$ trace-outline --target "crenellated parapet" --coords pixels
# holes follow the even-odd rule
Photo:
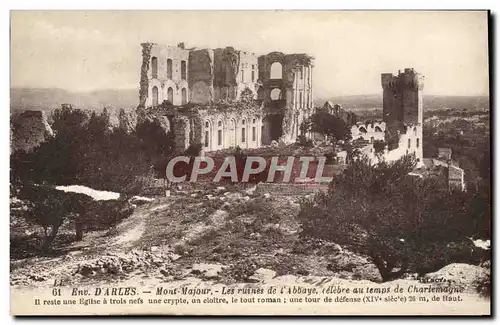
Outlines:
[[[383,90],[389,91],[395,94],[400,93],[404,91],[422,91],[424,88],[424,83],[425,79],[424,76],[418,73],[413,69],[407,67],[402,74],[400,70],[399,75],[395,75],[391,73],[383,73],[381,76],[381,82]]]

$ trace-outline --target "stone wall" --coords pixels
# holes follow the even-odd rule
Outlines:
[[[253,100],[257,98],[257,94],[259,71],[258,58],[254,53],[237,50],[231,47],[219,48],[214,50],[214,100],[240,100],[242,94],[247,90],[251,91]]]
[[[300,124],[312,114],[313,108],[312,76],[313,64],[313,58],[305,54],[286,54],[279,52],[272,52],[259,58],[259,76],[264,89],[263,94],[263,99],[264,105],[270,112],[282,114],[282,135],[280,140],[286,143],[294,142],[300,131]],[[277,98],[273,97],[273,93],[281,95]]]
[[[139,102],[138,109],[143,109],[146,107],[146,103],[148,99],[149,93],[149,74],[151,55],[151,49],[153,45],[152,43],[142,43],[142,60],[140,77],[139,98]]]
[[[189,102],[189,91],[188,87],[189,69],[189,50],[184,49],[182,45],[176,46],[170,46],[151,43],[147,43],[149,47],[148,56],[149,56],[148,67],[146,72],[148,81],[148,89],[147,98],[145,101],[145,107],[159,105],[164,101],[169,101],[175,105],[181,105]],[[143,49],[143,68],[145,65],[146,57]],[[141,76],[141,80],[145,77]]]
[[[262,112],[257,108],[251,109],[239,108],[236,103],[234,108],[223,111],[213,110],[200,110],[201,134],[201,142],[203,145],[203,150],[206,152],[238,147],[243,148],[257,148],[261,146]]]
[[[424,85],[424,77],[416,72],[412,69],[406,68],[403,73],[399,72],[397,76],[389,73],[385,73],[381,75],[381,79],[383,90],[383,111],[384,121],[388,124],[398,123],[409,124],[422,123],[423,115],[423,108],[422,93]]]
[[[176,150],[180,151],[184,151],[189,147],[190,143],[190,122],[187,116],[174,116],[172,120],[173,122],[173,134],[175,146]]]
[[[264,193],[268,193],[274,196],[302,196],[310,194],[314,194],[322,191],[326,192],[328,189],[328,184],[305,184],[283,183],[266,183],[262,182],[257,185],[256,192],[264,194]]]
[[[199,50],[193,50],[189,52],[189,79],[188,77],[191,103],[198,104],[209,104],[214,98],[214,51],[210,49],[203,49]]]

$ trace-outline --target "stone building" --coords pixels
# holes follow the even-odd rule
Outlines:
[[[353,140],[362,139],[369,143],[374,143],[375,140],[384,141],[385,137],[386,123],[382,121],[383,122],[375,121],[370,122],[364,122],[366,123],[359,122],[351,126],[351,135]]]
[[[430,177],[434,177],[442,180],[451,188],[460,189],[458,190],[466,191],[465,174],[464,170],[458,166],[458,164],[449,160],[443,160],[439,158],[423,158],[424,166],[417,171],[421,174]]]
[[[398,75],[394,75],[390,73],[382,73],[381,78],[383,93],[383,120],[386,125],[386,135],[385,140],[389,145],[391,150],[398,150],[390,156],[399,157],[405,154],[414,153],[418,162],[422,162],[423,156],[422,136],[423,124],[423,98],[422,94],[424,86],[424,77],[413,70],[415,69],[406,68],[403,72],[399,71]]]
[[[212,49],[185,48],[182,42],[176,47],[143,42],[138,111],[167,107],[165,114],[172,120],[173,132],[177,147],[183,149],[196,142],[201,143],[204,151],[214,151],[238,146],[242,148],[254,148],[271,144],[272,140],[288,143],[293,142],[299,134],[299,127],[303,120],[312,114],[313,104],[312,72],[313,68],[313,58],[306,54],[287,54],[276,52],[258,56],[254,53],[238,50],[231,47]]]
[[[351,126],[357,124],[358,120],[358,118],[356,114],[352,112],[345,110],[342,106],[338,104],[334,104],[330,101],[326,101],[322,108],[324,110],[344,120],[347,124]]]

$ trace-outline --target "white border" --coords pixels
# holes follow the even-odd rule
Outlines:
[[[8,6],[7,1],[3,1],[0,19],[3,31],[0,35],[3,44],[2,61],[5,71],[2,77],[2,101],[5,105],[1,111],[2,116],[1,121],[6,124],[0,129],[2,133],[1,149],[5,154],[5,158],[1,161],[2,167],[1,192],[4,226],[0,228],[0,236],[4,241],[2,246],[0,260],[4,261],[1,271],[2,286],[2,305],[3,309],[1,323],[9,324],[15,321],[9,314],[9,284],[8,280],[9,266],[9,226],[8,222],[9,210],[8,196],[9,186],[8,166],[9,138],[9,70],[9,36],[10,10],[68,9],[72,10],[85,9],[115,10],[119,9],[136,10],[158,9],[165,10],[171,9],[238,10],[252,9],[254,10],[273,9],[338,10],[380,10],[384,9],[395,10],[436,10],[491,9],[493,15],[499,15],[499,0],[486,0],[466,1],[462,0],[444,1],[429,0],[409,1],[355,0],[331,3],[331,1],[319,0],[295,1],[297,0],[278,1],[254,0],[246,2],[236,1],[191,1],[185,0],[176,2],[168,1],[159,2],[143,0],[141,2],[125,0],[115,2],[98,0],[76,1],[26,1],[18,0]],[[109,322],[121,322],[123,319],[89,319],[95,324],[105,324]],[[493,131],[495,152],[499,150],[497,134]],[[189,321],[180,319],[164,319],[156,321],[167,322]],[[497,81],[491,92],[493,96],[499,94]],[[82,319],[61,319],[64,323],[80,321]],[[496,190],[497,195],[492,198],[492,202],[500,203],[500,198]],[[498,45],[498,32],[494,30],[494,43]],[[195,319],[190,321],[218,321],[218,319]],[[344,322],[344,319],[325,319],[329,322]],[[260,322],[269,322],[278,319],[255,319]],[[248,319],[229,319],[226,321],[251,321]],[[498,113],[496,115],[494,125],[500,124]],[[494,284],[498,282],[498,272],[494,273]],[[497,70],[489,72],[495,76],[498,72],[498,65],[496,65]],[[496,235],[499,221],[497,220],[494,231]],[[143,319],[135,319],[133,323],[141,323]],[[498,54],[494,53],[493,61],[497,61]],[[454,319],[445,319],[438,322],[447,321],[455,322]],[[305,319],[298,318],[291,321],[305,321]],[[496,22],[491,28],[495,28],[498,23],[498,16]],[[424,319],[430,323],[438,320]],[[357,322],[369,319],[368,318],[354,320]],[[490,110],[496,111],[497,105]],[[496,256],[496,246],[493,250]],[[398,318],[396,322],[402,322]],[[493,180],[497,181],[498,177]]]

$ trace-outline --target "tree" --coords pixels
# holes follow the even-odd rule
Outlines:
[[[29,207],[26,218],[30,221],[43,227],[42,251],[47,252],[55,240],[60,228],[66,220],[76,218],[77,216],[88,203],[90,199],[83,194],[69,193],[62,192],[48,186],[34,185],[24,185],[20,191],[20,198],[29,202]]]
[[[372,166],[365,157],[351,162],[346,170],[331,182],[328,193],[320,194],[313,200],[304,200],[299,217],[302,223],[302,236],[320,238],[334,241],[359,253],[369,256],[380,272],[383,282],[397,278],[407,271],[420,272],[435,270],[450,262],[471,262],[465,259],[472,257],[462,252],[452,252],[448,249],[450,242],[463,243],[490,226],[486,223],[490,215],[475,219],[475,212],[471,201],[467,194],[460,191],[449,191],[446,185],[435,179],[422,179],[408,175],[415,164],[414,157],[407,156],[393,163],[381,162]],[[487,202],[475,200],[475,204],[487,206]]]
[[[383,154],[385,149],[386,143],[382,140],[375,140],[373,143],[373,147],[376,155]]]

